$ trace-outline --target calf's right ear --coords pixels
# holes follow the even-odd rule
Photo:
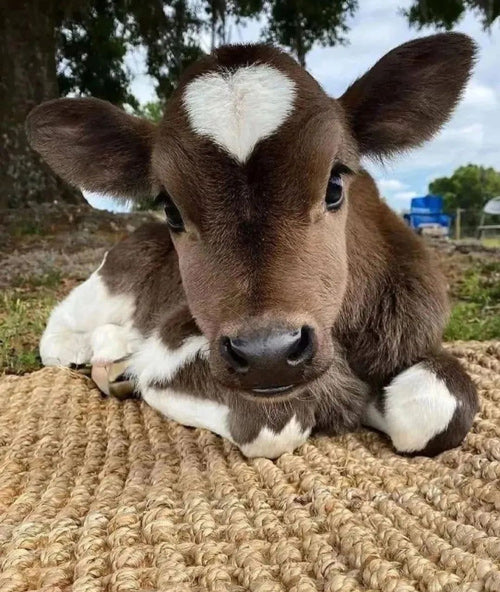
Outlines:
[[[349,120],[352,132],[363,155],[387,156],[419,145],[433,136],[448,119],[457,103],[470,75],[475,56],[475,44],[468,36],[458,33],[442,33],[410,41],[392,50],[382,58],[365,74],[351,85],[340,99]]]
[[[29,142],[59,176],[71,184],[83,189],[124,199],[131,199],[153,196],[156,190],[152,177],[151,166],[151,155],[156,126],[150,122],[131,115],[105,101],[92,98],[69,99],[65,98],[46,102],[36,107],[27,117],[26,128]]]

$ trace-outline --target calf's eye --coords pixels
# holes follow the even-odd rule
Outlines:
[[[334,211],[339,209],[343,203],[344,197],[343,181],[340,172],[332,171],[328,182],[325,199],[326,205],[326,209],[329,211]]]
[[[183,232],[185,229],[185,225],[179,210],[170,196],[166,191],[162,191],[158,196],[154,202],[163,204],[164,209],[167,223],[170,229],[174,232]]]

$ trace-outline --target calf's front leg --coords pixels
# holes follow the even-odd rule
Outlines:
[[[136,377],[137,387],[146,402],[166,416],[186,426],[204,428],[218,434],[236,444],[245,456],[275,458],[286,452],[291,452],[304,443],[313,431],[333,435],[354,430],[359,426],[367,401],[368,387],[350,369],[340,345],[336,344],[334,359],[327,372],[290,399],[261,398],[225,388],[213,379],[208,362],[209,344],[196,327],[187,307],[180,307],[163,319],[159,329],[145,341],[131,359],[130,372]]]
[[[106,255],[101,265],[86,281],[79,285],[61,302],[52,311],[40,343],[40,354],[44,366],[69,366],[90,363],[98,365],[104,365],[129,355],[140,341],[140,334],[133,328],[132,319],[135,306],[132,296],[125,294],[112,294],[108,288],[100,273],[106,259]]]
[[[385,388],[380,396],[372,400],[367,407],[364,418],[364,424],[388,434],[397,452],[432,456],[459,445],[469,431],[478,408],[478,400],[475,386],[457,359],[442,349],[426,356],[416,364],[397,374]]]

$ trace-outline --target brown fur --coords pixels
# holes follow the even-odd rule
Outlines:
[[[341,312],[334,332],[348,352],[349,363],[359,376],[378,386],[384,385],[396,374],[414,363],[423,352],[432,351],[440,343],[448,312],[448,305],[445,282],[437,263],[422,241],[379,197],[374,182],[368,174],[363,173],[356,180],[350,193],[350,206],[347,233],[348,257],[350,270],[349,281]]]
[[[33,148],[41,154],[54,171],[69,182],[90,191],[134,199],[151,193],[154,189],[151,172],[151,155],[156,129],[152,123],[130,115],[105,101],[93,98],[77,99],[58,99],[46,102],[33,110],[27,120],[26,127],[28,138]]]
[[[420,453],[427,456],[433,456],[446,449],[458,446],[462,441],[469,430],[474,417],[478,410],[477,392],[473,384],[458,360],[446,352],[438,350],[422,360],[426,366],[444,381],[450,392],[455,393],[460,393],[460,402],[446,430],[432,438]]]
[[[469,77],[474,58],[474,43],[461,33],[435,35],[410,41],[394,49],[377,62],[370,71],[352,84],[340,99],[349,114],[350,123],[361,152],[365,154],[372,154],[378,157],[418,145],[433,136],[449,116],[459,99],[463,88]]]
[[[260,398],[224,387],[216,381],[206,360],[199,358],[183,367],[171,381],[154,380],[150,383],[151,387],[186,392],[194,396],[223,403],[230,408],[230,429],[234,440],[241,445],[254,440],[264,425],[278,433],[294,414],[304,430],[313,427],[315,432],[334,434],[338,434],[353,430],[360,426],[361,417],[367,401],[369,390],[368,386],[353,374],[346,361],[344,352],[340,344],[336,344],[334,360],[325,374],[307,385],[307,389],[295,394],[293,398],[286,397],[270,400],[264,397]],[[187,338],[200,333],[193,322],[189,309],[184,306],[179,306],[165,316],[157,329],[164,344],[171,348],[177,348]],[[109,277],[112,273],[107,261],[101,272]],[[115,250],[121,250],[119,244]]]
[[[375,395],[398,373],[424,358],[443,379],[458,389],[454,396],[468,400],[463,418],[454,419],[452,429],[463,434],[470,425],[475,407],[474,390],[463,370],[438,351],[447,312],[444,280],[423,244],[380,199],[372,178],[358,166],[361,154],[384,156],[419,144],[429,138],[449,117],[469,76],[475,48],[470,38],[453,32],[416,40],[393,50],[348,89],[338,102],[328,97],[313,78],[286,54],[265,45],[224,47],[192,66],[169,102],[162,122],[158,128],[93,99],[63,100],[43,104],[31,114],[27,125],[31,142],[60,175],[80,186],[129,198],[166,189],[182,214],[186,232],[169,235],[166,224],[148,225],[112,250],[100,274],[113,292],[132,292],[137,304],[135,323],[144,336],[159,328],[162,340],[175,347],[185,336],[201,331],[210,342],[209,360],[190,365],[175,379],[191,392],[228,401],[246,417],[254,418],[239,436],[245,440],[262,420],[262,401],[247,399],[242,377],[230,372],[217,347],[221,337],[260,328],[311,326],[316,332],[315,358],[302,369],[300,387],[289,398],[266,403],[276,407],[275,428],[283,424],[288,402],[293,399],[305,426],[313,415],[317,430],[337,431],[357,425],[368,391]],[[237,162],[211,141],[192,132],[182,100],[186,85],[199,75],[215,70],[224,72],[253,63],[272,64],[296,83],[294,110],[277,132],[258,143],[245,165]],[[325,212],[324,194],[334,164],[347,166],[353,173],[343,175],[346,201],[338,212]],[[438,436],[429,453],[444,447],[458,437]]]

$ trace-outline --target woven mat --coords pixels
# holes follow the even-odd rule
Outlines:
[[[500,342],[455,344],[449,348],[460,356],[479,385],[482,398],[482,412],[462,449],[447,452],[436,459],[396,457],[383,438],[366,430],[345,437],[313,439],[294,454],[286,454],[275,462],[263,459],[245,460],[233,446],[207,431],[188,429],[167,421],[143,403],[102,399],[87,379],[68,370],[45,369],[24,377],[0,378],[0,588],[1,592],[48,591],[98,592],[109,591],[317,592],[382,591],[393,592],[500,591]]]

